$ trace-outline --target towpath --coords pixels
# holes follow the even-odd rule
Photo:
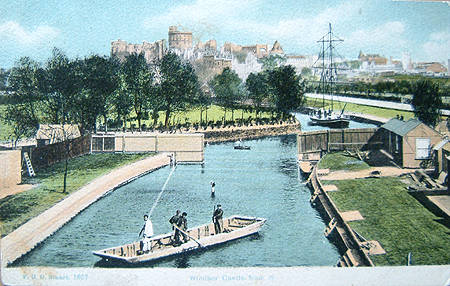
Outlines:
[[[404,169],[393,167],[372,167],[372,168],[356,171],[340,170],[331,172],[323,176],[319,176],[321,181],[326,180],[345,180],[350,179],[365,178],[373,176],[371,172],[376,172],[379,174],[376,176],[399,176],[405,174],[412,173],[415,171],[412,169]]]
[[[169,164],[170,160],[167,154],[162,153],[157,155],[148,157],[128,165],[113,170],[109,173],[94,180],[52,207],[36,217],[30,220],[2,239],[1,244],[2,267],[14,261],[21,256],[25,254],[69,221],[81,211],[100,198],[108,192],[156,169]]]

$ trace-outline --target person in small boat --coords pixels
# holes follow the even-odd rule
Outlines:
[[[178,221],[179,221],[181,216],[180,215],[180,210],[177,210],[175,215],[170,218],[169,222],[172,226],[172,230],[175,230],[174,235],[173,241],[174,240],[176,242],[179,231],[178,229],[175,229],[174,225],[178,225]]]
[[[148,215],[144,215],[144,224],[140,232],[139,233],[139,238],[143,233],[143,238],[140,243],[140,249],[141,253],[146,252],[146,253],[150,251],[151,245],[149,248],[149,244],[154,233],[153,232],[153,226],[151,221],[148,217]]]
[[[213,181],[210,182],[211,186],[211,196],[215,196],[215,182]]]
[[[216,209],[214,210],[213,217],[213,221],[216,235],[222,232],[223,230],[223,221],[222,219],[223,215],[223,211],[220,204],[218,204]]]

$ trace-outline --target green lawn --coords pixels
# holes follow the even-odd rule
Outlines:
[[[324,169],[330,169],[330,171],[345,170],[349,170],[354,171],[359,170],[366,169],[370,167],[367,163],[356,158],[348,155],[343,152],[337,152],[333,153],[329,153],[323,157],[319,164],[319,168]]]
[[[200,109],[196,108],[188,111],[178,112],[171,115],[170,123],[174,122],[176,124],[184,124],[188,122],[192,124],[199,123],[200,121]],[[216,122],[222,120],[224,116],[224,109],[217,105],[213,105],[208,108],[207,113],[207,120]],[[243,118],[244,119],[251,117],[254,119],[257,117],[255,111],[251,112],[243,111],[242,109],[238,109],[234,111],[234,118],[235,120]],[[165,120],[165,112],[159,112],[159,117],[157,125],[164,124]],[[146,124],[148,126],[153,126],[153,119],[147,120],[142,120],[142,124]],[[271,118],[271,113],[267,112],[264,112],[259,115],[262,118]],[[137,120],[127,121],[127,127],[130,127],[133,123],[137,128],[138,124]],[[227,110],[226,115],[226,120],[232,120],[232,114],[230,110]],[[206,113],[203,109],[202,116],[202,122],[206,122]],[[131,112],[130,117],[133,118],[136,116],[134,112]]]
[[[24,183],[33,183],[38,185],[30,190],[4,198],[0,200],[0,211],[1,231],[2,237],[6,235],[30,219],[36,216],[63,199],[71,193],[77,190],[91,181],[117,167],[125,165],[143,158],[149,156],[149,154],[107,154],[97,154],[87,155],[69,160],[69,170],[67,180],[67,192],[63,194],[63,177],[64,163],[58,163],[50,167],[39,170],[33,178],[24,177]]]
[[[407,192],[404,185],[399,178],[389,177],[379,178],[360,179],[326,182],[335,184],[340,191],[328,193],[340,211],[358,210],[365,219],[360,221],[349,222],[350,226],[368,240],[378,240],[388,254],[370,256],[376,266],[383,266],[406,265],[408,253],[411,252],[413,264],[418,265],[450,264],[450,230],[438,221],[442,220],[430,212]]]

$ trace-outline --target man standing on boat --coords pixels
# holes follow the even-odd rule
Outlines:
[[[220,204],[218,204],[216,209],[214,210],[213,217],[213,221],[216,235],[222,232],[223,230],[223,222],[222,218],[223,214],[223,211]]]
[[[148,244],[149,244],[151,240],[151,236],[153,236],[154,232],[153,233],[153,228],[151,220],[148,217],[148,215],[144,215],[144,224],[140,232],[139,233],[139,238],[143,232],[143,238],[140,243],[140,248],[141,252],[149,252],[150,248]]]
[[[188,241],[188,237],[185,233],[187,230],[187,213],[185,212],[183,212],[181,218],[180,216],[179,225],[180,229],[184,231],[182,233],[183,237],[183,241],[186,242]]]
[[[180,220],[180,210],[177,210],[175,215],[170,218],[169,222],[172,226],[172,230],[175,230],[174,235],[174,240],[176,241],[179,234],[178,235],[179,231],[178,229],[175,229],[174,225],[178,225],[178,221]]]

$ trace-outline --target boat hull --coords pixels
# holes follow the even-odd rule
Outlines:
[[[97,251],[93,251],[93,254],[109,261],[114,262],[119,262],[127,264],[134,264],[155,261],[160,259],[193,251],[207,248],[234,240],[246,237],[253,234],[257,233],[266,221],[266,219],[261,218],[237,216],[234,216],[224,219],[224,229],[229,229],[233,226],[229,222],[237,219],[241,219],[254,222],[228,232],[217,234],[212,234],[214,229],[213,224],[208,224],[186,230],[200,243],[198,243],[192,239],[178,246],[165,246],[161,249],[157,248],[158,249],[153,248],[150,252],[140,255],[136,255],[136,248],[139,244],[139,242],[134,242],[131,244]],[[163,240],[168,240],[174,234],[172,233],[158,236],[152,239],[152,243]],[[209,233],[197,239],[195,234],[197,233],[199,237],[202,229],[208,229]]]
[[[311,124],[316,125],[325,126],[335,128],[345,128],[349,126],[349,120],[343,118],[333,119],[320,119],[312,117],[309,119],[311,120]]]

